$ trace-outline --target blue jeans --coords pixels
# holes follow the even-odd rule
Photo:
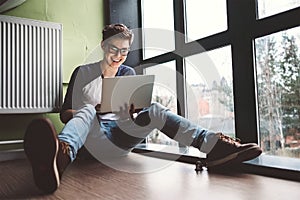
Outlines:
[[[96,113],[94,106],[90,105],[85,105],[83,108],[79,109],[72,119],[68,122],[58,136],[59,140],[69,143],[71,149],[70,156],[72,161],[75,159],[78,151],[84,144],[91,154],[97,158],[126,155],[138,144],[146,138],[155,128],[161,131],[169,137],[177,141],[181,144],[198,148],[202,152],[207,153],[212,149],[217,140],[216,134],[201,127],[180,116],[173,113],[168,109],[157,103],[153,103],[149,108],[146,108],[140,112],[138,114],[134,121],[130,119],[113,121],[107,120],[99,120]]]

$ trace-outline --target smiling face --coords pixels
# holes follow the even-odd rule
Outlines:
[[[110,68],[116,69],[120,67],[120,65],[124,63],[127,57],[128,52],[129,53],[130,46],[130,42],[128,39],[116,38],[112,38],[114,39],[105,40],[107,41],[101,43],[103,44],[101,45],[104,52],[104,55],[103,60],[106,67],[112,67]]]

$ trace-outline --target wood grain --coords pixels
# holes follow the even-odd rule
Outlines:
[[[33,182],[31,170],[29,163],[26,159],[0,162],[0,199],[94,199],[117,200],[169,200],[202,199],[208,199],[212,200],[217,199],[246,200],[273,199],[298,199],[300,195],[300,183],[296,182],[248,174],[238,173],[225,174],[219,173],[212,173],[206,170],[197,174],[194,169],[194,165],[177,162],[170,162],[162,167],[155,170],[148,168],[151,163],[160,163],[160,159],[143,156],[133,153],[119,161],[119,169],[114,169],[95,160],[76,160],[65,172],[60,186],[56,192],[50,195],[45,195],[36,188]],[[136,172],[128,170],[137,169]]]

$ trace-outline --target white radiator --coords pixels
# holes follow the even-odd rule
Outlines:
[[[62,100],[62,74],[61,70],[62,62],[62,24],[27,19],[0,15],[0,39],[0,91],[0,114],[23,113],[32,113],[57,112],[61,106]]]

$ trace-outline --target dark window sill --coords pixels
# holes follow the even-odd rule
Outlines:
[[[242,165],[242,171],[244,172],[277,178],[285,179],[289,180],[300,181],[300,159],[290,158],[284,157],[272,156],[263,154],[257,158],[250,161],[244,162]],[[133,152],[142,154],[146,156],[149,156],[164,159],[177,161],[187,163],[194,164],[200,159],[205,158],[205,154],[197,153],[190,151],[189,147],[171,147],[167,145],[162,145],[144,144],[144,143],[139,145],[134,148]]]
[[[244,162],[245,170],[250,172],[253,173],[268,176],[284,179],[291,180],[300,181],[300,159],[284,157],[274,156],[262,154],[262,155],[257,158],[250,161]]]
[[[179,147],[166,145],[158,144],[147,144],[143,143],[138,145],[134,148],[133,152],[142,154],[146,156],[154,157],[158,158],[183,162],[187,163],[194,164],[200,159],[198,158],[204,158],[207,156],[197,150],[197,152],[194,151],[193,148],[187,147]]]

